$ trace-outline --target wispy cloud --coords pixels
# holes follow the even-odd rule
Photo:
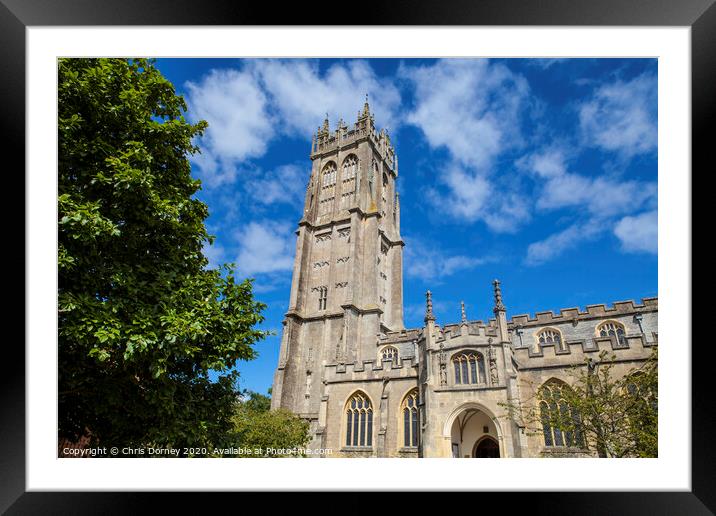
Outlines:
[[[565,229],[551,235],[545,239],[537,242],[531,243],[528,247],[525,261],[527,265],[538,265],[554,259],[566,251],[575,247],[580,243],[592,240],[603,232],[605,228],[598,220],[591,220],[588,222],[575,224],[571,225]]]
[[[406,237],[406,245],[404,257],[406,276],[412,278],[417,278],[431,284],[440,283],[441,279],[461,271],[472,269],[491,260],[487,257],[467,256],[463,254],[454,254],[429,246],[418,238]]]
[[[473,221],[484,216],[493,189],[487,178],[467,171],[457,164],[451,164],[444,171],[439,181],[449,188],[446,191],[437,187],[428,188],[429,199],[433,205],[440,206],[455,217]]]
[[[654,74],[643,74],[629,81],[618,81],[600,86],[595,91],[592,97],[582,104],[579,109],[579,120],[584,144],[601,148],[608,151],[616,152],[627,158],[655,150],[657,145],[657,80]]]
[[[268,171],[257,174],[246,182],[245,189],[256,203],[269,206],[279,203],[297,206],[302,204],[310,171],[307,165],[302,167],[296,164],[289,164],[280,166]]]
[[[570,207],[579,208],[595,216],[603,218],[636,211],[646,203],[655,202],[657,191],[657,183],[632,180],[625,181],[605,175],[595,176],[587,176],[569,172],[566,162],[566,152],[555,147],[522,157],[517,163],[517,167],[532,174],[537,182],[537,195],[536,208],[544,210],[554,210]]]
[[[526,62],[531,66],[539,68],[543,70],[547,70],[554,65],[563,63],[568,60],[565,58],[535,58],[533,59],[528,59]]]
[[[530,174],[536,182],[536,209],[543,211],[552,211],[568,209],[567,215],[582,222],[576,222],[542,240],[529,244],[525,261],[529,265],[538,265],[554,259],[583,242],[589,241],[601,236],[608,230],[616,230],[619,217],[625,214],[637,212],[646,207],[654,207],[657,201],[657,184],[653,182],[632,180],[624,180],[604,174],[599,176],[587,176],[570,172],[567,162],[567,151],[555,146],[520,158],[516,164],[517,168]]]
[[[464,165],[483,170],[506,148],[512,146],[520,140],[521,119],[524,106],[529,96],[529,85],[523,77],[510,71],[506,66],[483,59],[452,59],[439,61],[434,65],[417,67],[403,66],[399,74],[411,83],[415,92],[415,106],[406,119],[422,131],[431,147],[448,149],[453,159]]]
[[[523,221],[529,220],[529,211],[520,192],[508,183],[500,183],[500,178],[494,177],[494,162],[504,152],[522,144],[522,122],[529,107],[529,87],[526,80],[503,65],[484,59],[453,59],[439,61],[433,65],[417,67],[403,66],[399,73],[415,90],[415,104],[407,118],[408,122],[421,130],[432,149],[447,149],[450,161],[440,164],[436,182],[427,189],[427,195],[433,206],[455,219],[465,222],[483,221],[490,229],[499,232],[515,232]]]

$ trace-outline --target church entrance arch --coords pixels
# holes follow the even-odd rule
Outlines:
[[[446,422],[446,435],[450,435],[452,457],[459,458],[495,458],[504,457],[505,453],[501,449],[502,436],[499,423],[493,415],[485,408],[477,404],[469,404],[460,407],[453,412]]]

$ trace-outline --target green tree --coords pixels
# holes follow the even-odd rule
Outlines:
[[[573,382],[568,386],[547,385],[532,389],[536,396],[519,403],[501,403],[507,410],[507,417],[521,421],[529,435],[543,435],[545,427],[550,427],[560,434],[560,438],[566,446],[592,447],[600,457],[656,457],[658,453],[658,354],[655,346],[650,357],[641,367],[632,369],[625,375],[619,376],[614,373],[615,355],[602,350],[597,359],[586,359],[585,363],[571,371]]]
[[[285,409],[270,410],[270,397],[251,391],[245,391],[241,400],[236,403],[232,419],[234,426],[234,445],[252,449],[259,449],[273,448],[277,449],[305,447],[309,441],[309,423]],[[283,455],[264,454],[268,457],[280,457]]]
[[[254,412],[269,412],[271,405],[270,389],[268,396],[250,390],[246,390],[242,393],[243,397],[241,404],[247,409]]]
[[[220,443],[231,427],[237,373],[232,369],[237,360],[251,360],[257,355],[252,346],[266,334],[256,329],[265,306],[254,299],[251,281],[235,282],[232,265],[210,270],[201,248],[214,240],[204,228],[209,208],[195,197],[201,183],[191,177],[188,157],[199,150],[192,142],[208,125],[203,121],[193,125],[182,117],[187,105],[149,59],[60,59],[58,65],[58,137],[59,141],[58,214],[59,434],[73,439],[88,433],[104,445],[200,446]],[[211,382],[209,372],[216,372],[219,378]]]

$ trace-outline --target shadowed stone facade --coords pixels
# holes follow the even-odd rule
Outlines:
[[[468,320],[463,307],[460,323],[439,325],[433,315],[431,293],[427,292],[425,326],[406,330],[403,323],[402,271],[404,243],[400,235],[400,207],[396,187],[398,160],[386,131],[376,131],[368,100],[351,128],[342,122],[331,132],[327,119],[313,138],[311,153],[312,166],[302,218],[299,222],[289,307],[284,321],[279,360],[272,387],[272,408],[286,407],[310,422],[313,449],[332,449],[331,457],[496,457],[584,456],[594,453],[567,446],[546,446],[544,437],[529,435],[516,421],[508,419],[501,404],[535,398],[535,390],[549,380],[572,381],[568,369],[605,349],[616,353],[615,373],[623,375],[646,360],[657,343],[657,298],[586,307],[585,311],[573,308],[507,318],[499,281],[493,282],[494,317],[485,322]]]

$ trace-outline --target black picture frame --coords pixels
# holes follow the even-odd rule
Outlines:
[[[13,170],[25,170],[25,29],[32,26],[179,25],[191,26],[212,25],[418,25],[691,26],[692,120],[692,182],[695,169],[713,170],[708,124],[716,119],[716,0],[551,0],[447,0],[437,3],[421,0],[366,4],[366,9],[353,9],[350,16],[340,14],[336,3],[298,2],[277,4],[265,2],[159,0],[0,0],[0,59],[4,73],[0,85],[4,145],[18,161]],[[480,494],[499,500],[512,511],[523,509],[531,513],[568,514],[710,514],[716,511],[715,449],[716,422],[708,346],[693,347],[691,335],[685,335],[680,345],[692,352],[692,405],[691,442],[692,492],[611,492],[559,493],[548,492]],[[185,498],[176,494],[78,493],[53,493],[25,492],[25,352],[15,339],[7,338],[2,361],[0,414],[0,511],[10,514],[68,514],[129,513],[147,506],[158,495],[167,513],[167,503],[182,503],[182,512],[192,512]],[[196,502],[201,509],[221,510],[226,497],[212,494]],[[25,263],[24,246],[16,245],[11,264]],[[14,333],[7,330],[17,319],[6,319],[6,336]],[[25,193],[23,180],[17,186]],[[32,273],[25,265],[25,276]],[[33,308],[17,302],[27,310]],[[293,497],[291,504],[301,503]]]

